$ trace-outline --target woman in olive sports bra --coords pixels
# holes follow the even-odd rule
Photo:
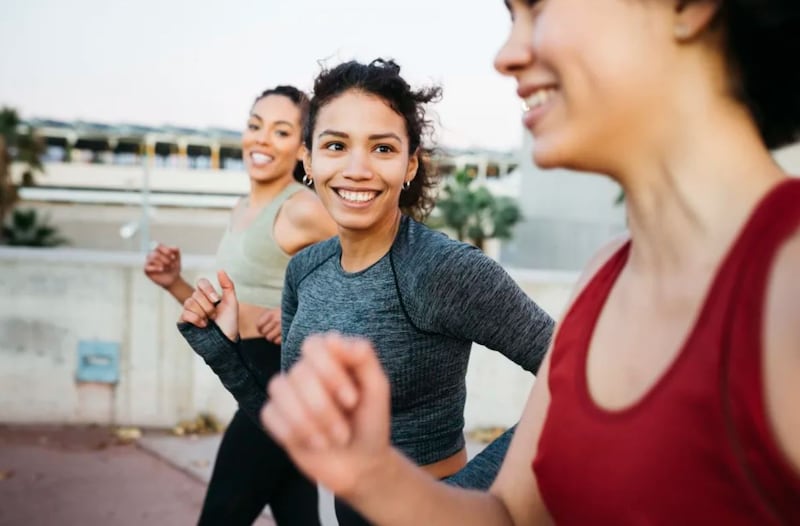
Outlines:
[[[239,330],[242,338],[241,357],[263,390],[270,377],[280,369],[281,318],[280,305],[285,271],[291,256],[304,247],[334,235],[335,225],[314,193],[294,180],[304,149],[301,142],[302,123],[309,104],[306,95],[292,86],[279,86],[262,93],[253,104],[242,138],[243,159],[251,184],[250,193],[235,206],[217,252],[217,267],[224,269],[235,279],[239,287]],[[237,411],[223,437],[199,521],[200,524],[251,525],[266,504],[270,505],[278,524],[317,524],[316,487],[299,474],[281,448],[241,411]],[[183,304],[192,302],[194,287],[181,277],[181,254],[177,247],[159,245],[148,255],[144,268],[145,274]]]

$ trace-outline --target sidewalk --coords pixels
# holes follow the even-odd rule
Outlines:
[[[47,526],[56,523],[66,526],[94,524],[103,525],[138,526],[142,524],[165,525],[196,525],[221,435],[203,435],[175,436],[166,431],[145,431],[142,437],[132,442],[119,441],[110,428],[93,426],[18,426],[0,425],[0,526]],[[331,493],[320,491],[320,513],[323,526],[337,526]],[[275,526],[266,509],[256,526]],[[471,459],[484,445],[468,441],[468,453]]]
[[[121,444],[107,428],[93,427],[15,426],[0,426],[0,526],[101,525],[138,526],[142,524],[165,525],[196,525],[205,492],[205,484],[133,444]],[[272,522],[265,519],[258,522],[259,526],[269,526]]]
[[[138,442],[140,447],[188,474],[207,484],[210,477],[216,453],[221,439],[221,435],[187,436],[178,436],[167,434],[158,434],[146,433]],[[320,486],[319,499],[320,515],[323,526],[338,526],[333,506],[333,496]],[[468,457],[471,458],[481,450],[485,445],[474,442],[467,442]],[[270,517],[268,508],[263,515]]]

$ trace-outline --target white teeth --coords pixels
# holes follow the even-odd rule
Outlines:
[[[376,197],[377,193],[373,191],[363,192],[359,192],[343,190],[336,190],[337,194],[344,199],[348,201],[357,202],[366,202],[370,201]]]
[[[523,102],[523,110],[528,111],[543,105],[550,100],[551,97],[555,94],[556,90],[551,88],[544,88],[537,91],[528,97]]]
[[[273,159],[272,157],[261,153],[256,152],[252,152],[250,155],[251,159],[255,165],[264,165],[272,161]]]

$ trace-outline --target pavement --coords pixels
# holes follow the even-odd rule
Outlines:
[[[94,427],[20,426],[0,426],[0,526],[100,525],[138,526],[142,524],[163,525],[191,525],[196,523],[205,492],[205,483],[137,446],[135,442],[120,441],[108,428]],[[255,523],[261,526],[274,524],[266,518]]]
[[[56,522],[64,526],[94,524],[131,526],[143,524],[168,525],[196,524],[221,437],[220,434],[177,436],[163,430],[144,430],[140,436],[125,436],[110,428],[94,426],[0,426],[0,526],[23,525],[29,526],[50,525]],[[320,515],[323,526],[337,526],[331,494],[320,487]],[[255,525],[270,526],[275,525],[267,507]],[[484,447],[476,442],[467,442],[470,458]]]

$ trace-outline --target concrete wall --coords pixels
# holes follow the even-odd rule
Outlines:
[[[0,248],[0,347],[0,422],[104,423],[167,427],[206,410],[225,420],[231,416],[236,404],[200,359],[187,346],[174,328],[181,307],[169,296],[151,283],[141,272],[142,255],[136,253],[91,251],[70,249],[22,249]],[[531,377],[497,353],[475,349],[468,374],[469,397],[466,417],[468,429],[480,425],[509,425],[518,419],[532,381]],[[76,382],[79,342],[99,341],[120,344],[119,382],[112,384]],[[565,302],[575,277],[570,274],[544,274],[511,270],[512,275],[550,312],[557,315]],[[213,264],[209,257],[183,257],[187,279],[210,275]]]

